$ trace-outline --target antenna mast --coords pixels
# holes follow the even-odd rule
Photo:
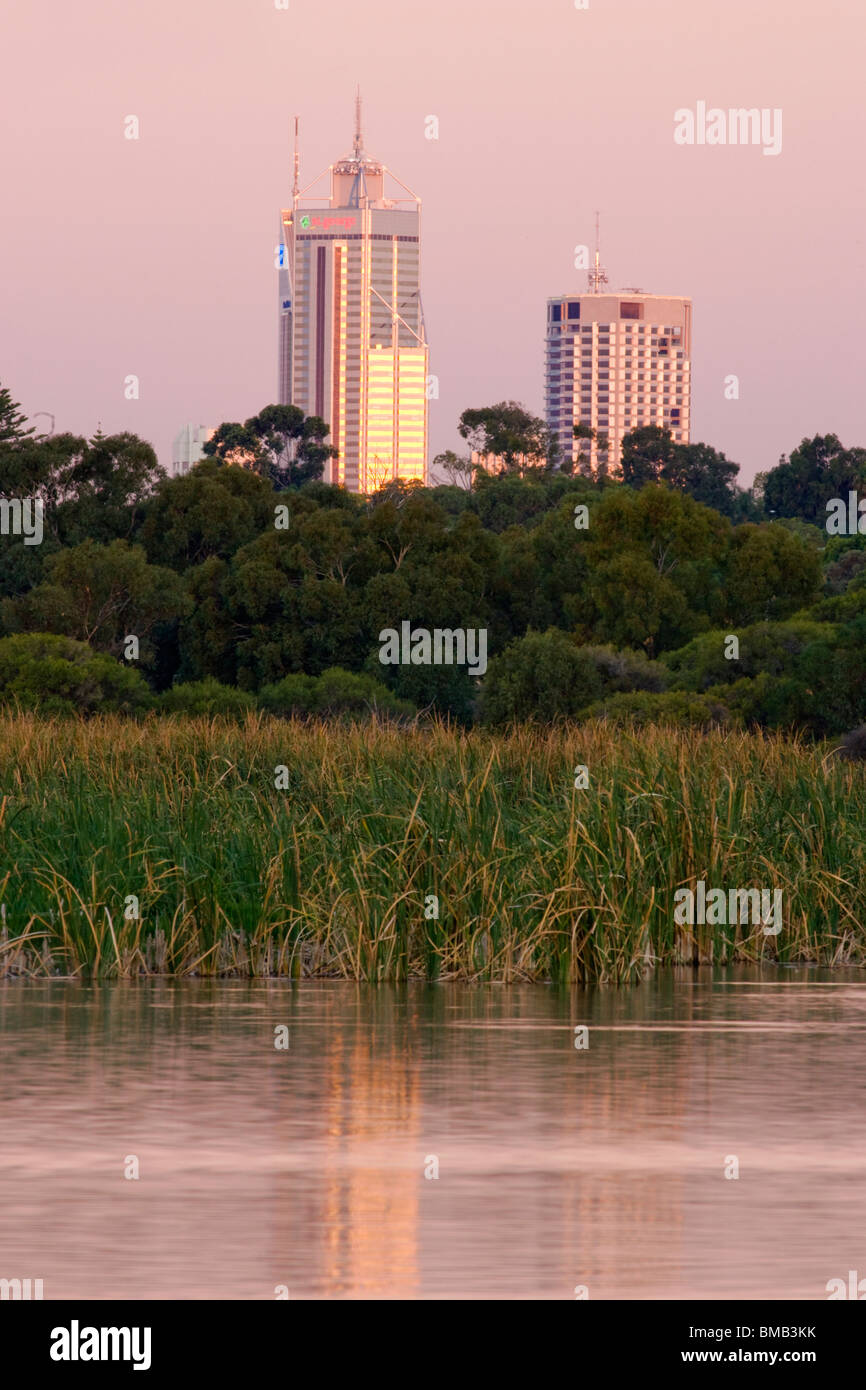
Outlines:
[[[360,90],[359,84],[356,89],[355,116],[354,155],[356,159],[360,160],[363,155],[362,122],[362,108]]]
[[[297,199],[300,191],[299,176],[299,117],[296,115],[294,119],[294,168],[293,197],[293,205],[296,205]]]
[[[600,264],[599,227],[599,214],[597,210],[595,217],[596,235],[596,245],[593,270],[588,273],[589,290],[593,293],[599,293],[602,285],[608,284],[608,276]]]

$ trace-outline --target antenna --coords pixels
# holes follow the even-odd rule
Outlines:
[[[294,167],[293,200],[296,202],[300,190],[299,179],[299,117],[296,115],[294,119]]]
[[[363,155],[362,124],[362,106],[359,84],[356,89],[355,112],[354,154],[356,159],[361,159]]]
[[[599,214],[597,210],[595,215],[596,245],[593,270],[589,272],[588,281],[590,292],[599,293],[602,285],[608,284],[608,276],[600,264]]]

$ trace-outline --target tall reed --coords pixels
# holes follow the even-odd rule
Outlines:
[[[439,979],[627,981],[660,963],[772,959],[863,964],[866,954],[866,772],[813,745],[747,734],[693,733],[657,728],[630,735],[601,724],[491,735],[432,725],[407,731],[384,723],[307,725],[250,714],[243,723],[199,718],[79,721],[0,716],[0,974],[60,973],[111,977],[146,973],[340,976],[366,980]],[[760,925],[676,926],[673,892],[699,879],[716,888],[779,887],[783,892],[783,927],[778,936],[765,935]],[[589,767],[589,787],[574,787],[577,764]],[[275,789],[276,766],[288,768],[288,789]]]

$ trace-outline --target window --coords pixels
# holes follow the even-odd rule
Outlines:
[[[553,322],[560,322],[562,317],[562,306],[559,304],[550,305],[550,320]]]
[[[638,320],[643,318],[643,305],[637,302],[620,301],[620,318],[626,320]]]
[[[573,301],[568,303],[567,310],[567,316],[569,320],[576,320],[580,318],[580,301]]]

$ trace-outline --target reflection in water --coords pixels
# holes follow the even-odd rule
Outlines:
[[[43,1278],[46,1298],[271,1298],[285,1284],[292,1298],[572,1297],[580,1284],[595,1298],[826,1298],[826,1281],[866,1267],[866,1194],[863,1183],[866,987],[857,971],[672,972],[629,991],[562,991],[540,987],[361,987],[341,982],[154,982],[88,986],[61,981],[6,982],[0,988],[0,1278]],[[574,1049],[574,1027],[589,1024],[589,1050]],[[274,1048],[274,1027],[289,1026],[289,1050]],[[140,1161],[138,1181],[123,1177],[131,1155]],[[737,1181],[723,1176],[732,1156],[740,1163]]]

